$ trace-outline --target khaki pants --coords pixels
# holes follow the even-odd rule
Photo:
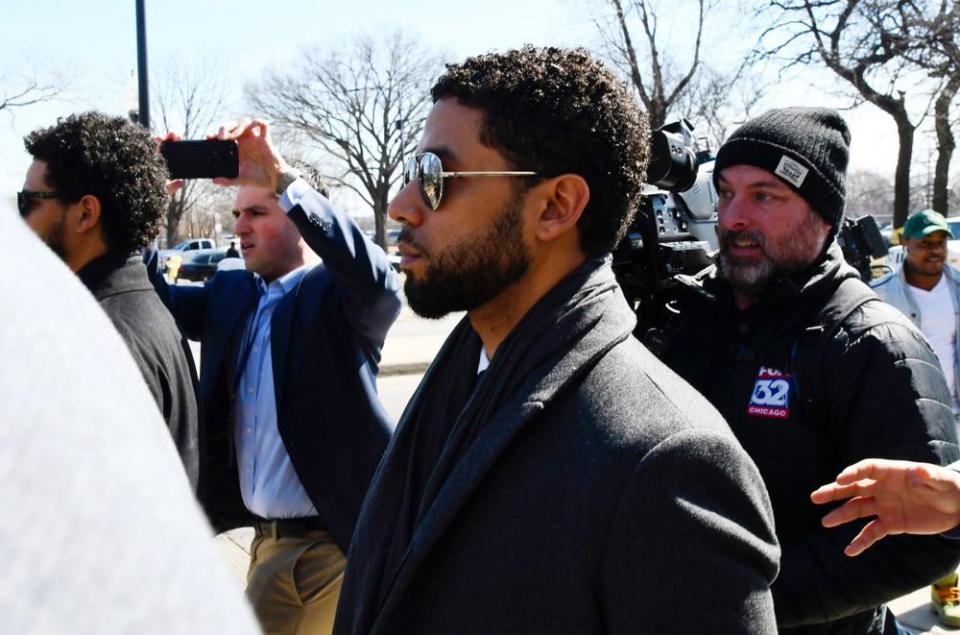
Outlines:
[[[319,530],[308,532],[304,537],[284,537],[278,539],[268,535],[256,535],[251,546],[251,560],[247,578],[247,596],[265,633],[269,635],[291,635],[303,633],[313,635],[326,635],[331,634],[346,562],[345,556],[326,531]]]

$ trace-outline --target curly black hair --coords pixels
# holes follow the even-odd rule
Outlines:
[[[543,178],[571,172],[583,176],[590,188],[590,199],[578,224],[581,248],[589,258],[613,250],[632,221],[642,187],[649,155],[649,125],[645,114],[628,92],[625,85],[584,49],[536,48],[527,46],[522,49],[470,58],[461,64],[450,64],[431,90],[433,101],[451,97],[484,113],[480,142],[501,152],[514,170],[535,170]]]
[[[165,185],[168,175],[167,167],[148,131],[120,117],[113,117],[97,112],[88,112],[58,119],[56,126],[32,131],[24,140],[26,149],[34,159],[46,163],[45,182],[59,193],[61,202],[74,203],[86,195],[95,196],[101,203],[100,223],[110,251],[129,252],[151,242],[159,232],[167,200]]]

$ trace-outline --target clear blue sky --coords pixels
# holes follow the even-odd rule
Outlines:
[[[524,43],[595,47],[599,40],[583,0],[486,0],[482,2],[443,2],[439,0],[379,0],[280,2],[189,0],[146,0],[150,72],[158,70],[166,60],[210,58],[227,71],[233,99],[228,117],[243,114],[239,94],[244,82],[257,79],[266,66],[290,64],[308,46],[334,47],[356,34],[398,29],[408,31],[456,60],[477,53],[520,46]],[[58,116],[91,108],[124,115],[123,89],[136,65],[135,0],[34,0],[30,3],[5,0],[0,21],[0,89],[14,86],[20,73],[36,73],[45,78],[58,73],[69,85],[61,100],[15,111],[13,118],[0,112],[0,192],[0,208],[10,205],[12,193],[20,188],[29,159],[22,146],[22,136],[37,127],[52,124]],[[854,134],[853,165],[891,172],[895,157],[895,132],[885,116],[869,106],[848,114]],[[791,88],[781,88],[767,99],[768,105],[837,104],[837,98],[801,83]],[[673,37],[688,37],[689,22],[678,11],[661,25]],[[713,35],[734,40],[728,32]],[[718,50],[736,53],[729,45]]]

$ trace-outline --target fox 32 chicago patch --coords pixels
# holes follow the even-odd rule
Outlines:
[[[754,384],[747,411],[749,415],[759,417],[777,419],[787,419],[790,414],[790,394],[791,374],[774,369],[761,366]]]

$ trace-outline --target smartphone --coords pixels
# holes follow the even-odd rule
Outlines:
[[[166,162],[172,179],[209,179],[219,177],[234,178],[238,175],[239,165],[237,142],[232,140],[185,140],[183,141],[166,141],[160,144],[160,151]]]

